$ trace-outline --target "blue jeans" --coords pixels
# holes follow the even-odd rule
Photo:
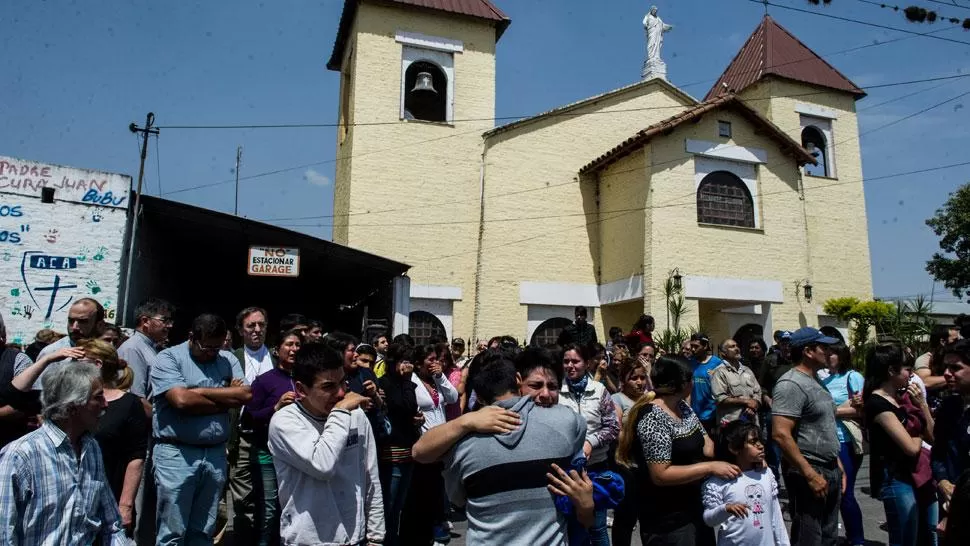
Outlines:
[[[889,546],[937,546],[938,538],[935,529],[938,522],[938,504],[932,487],[916,491],[913,485],[894,478],[887,471],[881,490],[881,496],[885,509],[889,534]]]
[[[399,542],[399,526],[401,514],[410,485],[413,469],[413,463],[393,463],[379,462],[379,475],[382,488],[385,513],[385,545],[390,546],[397,546]]]
[[[252,463],[251,468],[258,468],[261,478],[259,482],[254,483],[254,493],[258,503],[257,507],[255,525],[259,539],[258,546],[271,546],[280,543],[280,508],[278,502],[278,485],[274,464],[259,462],[260,454],[265,458],[269,453],[263,448],[259,450],[253,449]]]
[[[154,477],[157,488],[157,546],[180,546],[211,545],[215,527],[218,504],[226,481],[227,465],[225,444],[210,446],[194,446],[157,443],[153,451]]]
[[[846,532],[846,536],[849,546],[861,545],[865,543],[862,513],[861,509],[854,495],[855,482],[863,456],[855,453],[854,445],[851,441],[841,443],[839,457],[845,471],[846,479],[846,489],[842,497],[840,510]]]
[[[567,534],[570,546],[610,546],[609,530],[607,526],[607,508],[596,509],[594,513],[594,521],[593,526],[587,529],[583,527],[574,515],[568,518]]]

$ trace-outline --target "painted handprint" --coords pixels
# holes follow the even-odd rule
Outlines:
[[[104,253],[108,250],[107,247],[101,246],[93,257],[94,261],[103,261],[105,257]]]
[[[23,315],[27,320],[31,319],[34,311],[33,307],[29,305],[25,305],[23,308]]]
[[[56,228],[52,228],[44,235],[44,239],[49,243],[56,243],[60,234]]]
[[[94,223],[99,223],[103,218],[103,209],[97,207],[93,213],[91,218]]]
[[[92,279],[87,281],[85,286],[89,289],[90,293],[96,295],[101,291],[101,288],[95,280]]]

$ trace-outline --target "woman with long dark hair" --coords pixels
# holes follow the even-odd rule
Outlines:
[[[938,503],[930,465],[930,452],[924,445],[924,440],[932,442],[933,418],[921,389],[911,381],[912,364],[905,359],[901,346],[896,343],[882,343],[869,349],[866,360],[866,379],[864,391],[865,416],[871,449],[870,476],[873,493],[883,500],[888,527],[890,544],[906,546],[927,545],[935,546],[937,542]]]
[[[274,414],[296,400],[296,388],[292,373],[296,357],[304,341],[300,330],[289,330],[281,335],[275,348],[277,355],[275,368],[258,376],[252,384],[252,399],[246,406],[240,418],[243,430],[252,430],[249,434],[251,464],[250,468],[259,470],[259,475],[253,477],[253,491],[256,508],[255,529],[259,546],[266,546],[279,543],[280,533],[279,529],[280,511],[278,499],[278,483],[272,455],[268,448],[268,437],[270,421]]]
[[[433,541],[446,542],[451,538],[446,525],[444,505],[445,499],[441,462],[428,464],[415,464],[411,484],[401,518],[400,536],[402,544],[421,546],[430,545]],[[458,401],[458,392],[445,375],[434,345],[426,345],[415,348],[413,381],[416,386],[415,395],[419,411],[424,415],[423,432],[447,422],[445,407]]]
[[[691,365],[685,358],[664,356],[658,359],[652,368],[651,378],[656,398],[641,397],[629,411],[616,455],[617,462],[629,468],[635,477],[639,493],[637,497],[641,539],[643,546],[713,546],[714,533],[702,520],[701,484],[711,475],[731,480],[741,474],[735,464],[709,460],[714,454],[714,445],[686,400],[693,386]]]
[[[646,359],[641,357],[636,359],[628,358],[619,363],[619,369],[620,391],[612,395],[618,417],[624,425],[631,417],[631,409],[642,397],[647,396],[647,391],[650,387]],[[614,517],[611,534],[613,546],[627,546],[631,544],[632,536],[637,520],[637,499],[638,493],[634,476],[624,465],[615,465],[613,469],[623,477],[625,485],[625,491],[624,498],[614,510]],[[621,428],[621,437],[623,433]]]
[[[413,471],[412,447],[420,437],[425,416],[419,411],[415,392],[417,385],[411,380],[414,368],[415,352],[413,348],[404,344],[394,343],[387,348],[385,359],[385,375],[379,379],[378,385],[384,393],[387,416],[391,426],[389,434],[379,442],[378,464],[385,509],[385,543],[389,546],[398,546],[400,518],[409,490]]]

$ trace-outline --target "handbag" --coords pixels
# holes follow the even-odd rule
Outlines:
[[[841,422],[852,438],[854,452],[858,455],[864,455],[869,453],[869,445],[866,439],[861,426],[857,421],[849,419],[845,419]]]

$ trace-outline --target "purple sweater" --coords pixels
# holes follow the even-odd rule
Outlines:
[[[295,385],[289,373],[278,367],[257,377],[251,386],[252,390],[252,399],[246,406],[242,418],[253,431],[252,443],[255,447],[266,448],[269,424],[274,412],[275,405],[284,394],[291,391],[295,391]]]

